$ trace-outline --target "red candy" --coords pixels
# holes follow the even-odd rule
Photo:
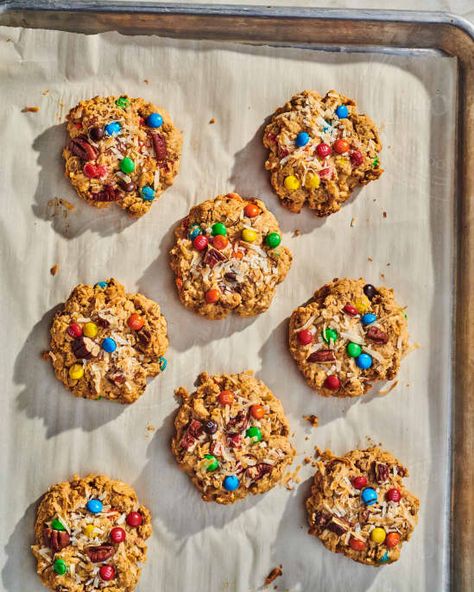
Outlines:
[[[317,154],[320,158],[324,158],[330,155],[332,151],[331,147],[327,144],[323,143],[321,143],[317,145],[316,150]]]
[[[205,299],[207,303],[213,304],[219,301],[220,297],[220,293],[218,289],[209,289],[205,294]]]
[[[81,337],[83,333],[82,328],[79,324],[75,323],[71,323],[68,327],[67,330],[68,334],[72,337],[76,338]]]
[[[358,551],[363,551],[367,545],[362,541],[353,537],[351,537],[349,541],[349,544],[352,549]]]
[[[133,527],[137,527],[141,525],[143,521],[143,519],[142,515],[138,512],[131,512],[126,516],[126,521],[128,525]]]
[[[221,391],[218,397],[218,400],[221,405],[230,405],[232,404],[234,399],[234,395],[232,391],[228,390],[224,390],[222,391]]]
[[[193,241],[193,245],[196,250],[201,251],[205,250],[207,248],[208,244],[208,238],[204,235],[197,235]]]
[[[299,343],[302,345],[307,345],[313,342],[313,335],[310,330],[306,329],[299,331],[297,335],[298,337]]]
[[[334,143],[333,147],[335,152],[339,154],[343,154],[349,151],[350,145],[348,141],[343,139],[337,139]]]
[[[351,316],[356,316],[359,314],[357,310],[353,305],[348,304],[344,306],[343,311],[347,314]]]
[[[401,493],[398,489],[394,488],[392,488],[388,490],[386,494],[386,498],[388,501],[399,502],[402,496],[401,497]]]
[[[125,541],[126,535],[126,534],[125,530],[119,527],[114,527],[110,532],[110,538],[113,543],[120,543],[124,541]]]
[[[101,177],[105,175],[107,171],[106,167],[103,165],[95,165],[89,162],[84,165],[83,170],[84,174],[89,178],[97,178]]]
[[[245,216],[252,218],[258,216],[260,212],[260,209],[255,204],[251,203],[250,203],[245,206],[244,211]]]
[[[324,383],[324,387],[330,389],[328,390],[338,391],[341,386],[341,382],[339,378],[335,375],[328,375]]]
[[[109,581],[115,578],[116,573],[115,568],[111,565],[104,565],[100,568],[99,572],[101,579],[105,581]]]
[[[366,477],[364,476],[357,476],[359,477],[355,477],[352,481],[352,485],[357,489],[362,489],[366,486],[368,482]]]
[[[129,328],[135,331],[138,331],[143,328],[144,324],[144,321],[142,317],[141,317],[136,313],[132,313],[128,319],[127,322]]]
[[[392,548],[397,546],[399,544],[400,540],[400,536],[398,533],[394,532],[389,532],[391,533],[388,533],[385,539],[385,544],[388,548]]]
[[[362,154],[359,150],[352,150],[350,154],[350,158],[351,162],[355,167],[360,166],[363,162],[364,158]]]

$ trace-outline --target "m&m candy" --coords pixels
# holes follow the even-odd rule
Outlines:
[[[141,188],[141,195],[143,200],[148,201],[153,201],[155,197],[155,192],[153,188],[149,186],[145,186]]]
[[[375,527],[372,531],[370,536],[371,540],[377,544],[380,544],[384,542],[386,537],[386,533],[384,529],[379,527]]]
[[[121,160],[119,165],[120,169],[123,173],[128,174],[134,171],[135,169],[135,165],[134,161],[130,158],[126,157]]]
[[[101,345],[102,349],[108,353],[112,353],[116,350],[117,346],[115,340],[109,337],[108,337],[103,340]]]
[[[321,143],[317,145],[316,150],[317,155],[321,158],[325,158],[331,154],[332,150],[330,146],[325,143]]]
[[[107,288],[108,284],[106,281],[98,281],[94,286],[95,288],[99,288],[103,289]]]
[[[117,544],[122,542],[125,541],[126,537],[126,533],[124,529],[120,527],[114,527],[110,532],[110,538],[112,542]]]
[[[260,442],[262,438],[262,434],[260,429],[256,426],[250,426],[246,431],[246,437],[252,439],[253,442]]]
[[[83,530],[83,534],[89,538],[94,538],[94,537],[97,532],[97,528],[92,524],[88,524],[84,526]]]
[[[138,331],[142,329],[144,325],[144,320],[141,316],[136,313],[132,313],[128,319],[127,324],[130,329],[134,331]]]
[[[399,533],[395,532],[390,532],[392,533],[388,533],[385,539],[385,544],[388,548],[392,548],[396,547],[399,543],[400,541],[400,537]]]
[[[219,235],[223,235],[224,237],[227,233],[227,230],[224,224],[220,222],[218,222],[212,225],[212,235],[214,236]]]
[[[377,316],[373,313],[365,313],[361,318],[361,322],[364,326],[367,325],[374,323],[377,319]]]
[[[115,578],[116,573],[115,568],[111,565],[106,564],[101,566],[99,572],[100,578],[105,581],[109,581]]]
[[[166,368],[168,364],[166,357],[160,356],[159,360],[158,360],[161,373],[162,372],[166,369]]]
[[[357,476],[359,477],[355,477],[352,481],[352,485],[357,489],[363,489],[367,484],[367,478],[364,476]]]
[[[201,235],[196,236],[193,241],[193,247],[198,251],[202,251],[206,249],[209,243],[208,239],[205,235],[199,234]]]
[[[197,236],[202,234],[202,231],[200,227],[201,226],[195,225],[190,228],[188,235],[189,239],[193,241]]]
[[[344,139],[337,139],[334,143],[333,148],[335,152],[339,154],[343,154],[349,151],[350,147],[350,145],[348,141]]]
[[[363,290],[364,293],[371,301],[378,293],[377,289],[372,285],[371,284],[368,284],[364,285]]]
[[[362,154],[359,150],[352,150],[350,154],[350,160],[353,166],[358,167],[356,166],[360,166],[364,162],[364,158]]]
[[[129,106],[130,102],[130,100],[126,97],[119,97],[115,102],[117,106],[123,109],[125,109]]]
[[[218,289],[209,289],[205,294],[205,299],[207,303],[212,304],[216,303],[219,301],[220,297],[220,293]]]
[[[351,304],[347,304],[343,307],[343,311],[350,316],[356,316],[358,313],[357,309],[352,305]]]
[[[372,365],[373,361],[371,356],[369,354],[365,353],[361,353],[356,359],[355,357],[356,364],[358,368],[365,370],[365,369],[369,369]]]
[[[163,123],[163,119],[161,115],[160,114],[155,112],[148,115],[146,119],[146,125],[149,127],[153,128],[157,128],[161,127]]]
[[[205,432],[210,435],[211,435],[217,432],[218,426],[216,422],[212,420],[207,420],[202,424]]]
[[[387,551],[385,551],[382,556],[378,558],[378,562],[382,564],[387,563],[388,563],[390,559],[389,554]]]
[[[349,545],[353,550],[358,551],[363,551],[366,547],[366,546],[365,542],[361,540],[354,537],[351,537],[349,541]]]
[[[275,248],[279,246],[281,242],[281,236],[276,232],[270,232],[265,238],[265,243],[271,248]]]
[[[335,342],[338,338],[339,337],[338,333],[335,329],[328,327],[321,333],[323,340],[327,343]]]
[[[51,524],[51,528],[54,530],[61,531],[65,531],[66,529],[62,523],[59,519],[56,518],[52,520]]]
[[[101,500],[94,498],[88,501],[86,505],[87,510],[92,513],[95,514],[102,512],[103,506],[103,504]]]
[[[72,323],[68,326],[67,330],[68,334],[72,337],[77,338],[82,336],[83,330],[82,332],[82,327],[77,323]]]
[[[74,380],[78,380],[83,377],[84,373],[84,370],[82,365],[78,364],[73,364],[69,369],[69,374],[70,378]]]
[[[229,241],[227,237],[222,235],[218,235],[216,236],[215,236],[212,243],[214,248],[218,250],[222,250],[226,248],[229,243]]]
[[[265,413],[265,410],[262,405],[258,404],[255,404],[250,407],[250,413],[252,417],[258,420],[264,417]]]
[[[339,119],[342,119],[347,118],[349,113],[348,108],[346,105],[341,105],[336,108],[336,114]]]
[[[104,129],[105,133],[105,135],[110,136],[118,135],[121,131],[122,127],[120,123],[116,121],[107,124]]]
[[[311,189],[315,189],[319,188],[321,182],[320,177],[317,173],[309,173],[311,174],[307,174],[304,184],[306,188]]]
[[[242,232],[242,240],[246,242],[252,243],[256,241],[258,237],[258,233],[254,230],[252,229],[244,228]]]
[[[362,350],[361,346],[358,344],[353,342],[349,342],[346,347],[346,351],[349,357],[357,358],[360,354],[361,354]]]
[[[290,175],[284,178],[284,185],[286,189],[290,191],[294,191],[300,188],[301,184],[299,180],[293,175]]]
[[[245,206],[244,211],[245,216],[250,217],[248,218],[253,218],[259,215],[260,211],[259,207],[252,203],[250,203]]]
[[[84,325],[83,330],[83,334],[87,337],[91,338],[91,339],[95,338],[98,332],[98,328],[96,324],[92,322],[88,322]]]
[[[300,330],[297,334],[299,343],[302,345],[308,345],[312,343],[314,339],[312,332],[308,329],[302,329],[304,330]]]
[[[376,503],[378,498],[377,493],[373,488],[369,487],[368,487],[362,490],[361,497],[362,502],[366,505],[372,505]]]
[[[207,454],[203,456],[207,460],[206,467],[206,471],[211,472],[216,471],[219,467],[219,463],[215,456],[214,456],[210,454]]]
[[[328,390],[337,391],[341,386],[341,382],[339,378],[335,375],[328,375],[325,380],[323,384],[324,387],[330,389]]]
[[[357,310],[359,314],[363,314],[369,311],[371,306],[370,300],[369,300],[365,295],[361,297],[356,299],[354,303],[355,307]]]
[[[310,138],[309,134],[306,132],[299,132],[295,140],[295,145],[298,147],[303,147],[309,142]]]
[[[142,524],[143,520],[143,519],[142,515],[138,512],[133,511],[128,514],[126,518],[126,522],[129,526],[136,527],[140,526]]]
[[[218,398],[219,403],[224,406],[227,405],[232,405],[232,404],[234,400],[234,395],[232,391],[228,390],[224,390],[219,393]]]
[[[386,496],[387,501],[398,502],[399,502],[402,496],[400,490],[396,488],[392,488],[387,491]]]
[[[230,476],[226,476],[223,482],[223,486],[226,490],[232,492],[239,488],[240,482],[237,476],[233,475],[228,475]]]
[[[53,571],[58,575],[63,575],[67,573],[68,569],[68,567],[66,563],[63,559],[59,558],[54,561],[53,566]]]

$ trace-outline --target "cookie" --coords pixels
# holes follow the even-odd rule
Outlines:
[[[140,564],[146,561],[147,548],[146,541],[152,534],[151,516],[149,510],[139,503],[134,489],[123,482],[92,474],[82,478],[76,475],[70,480],[53,485],[41,500],[37,511],[35,527],[35,543],[31,549],[37,561],[37,572],[45,586],[56,592],[91,592],[105,589],[109,592],[134,592],[141,573]]]
[[[408,334],[405,310],[394,299],[393,290],[383,287],[376,288],[362,279],[336,279],[316,291],[311,300],[298,308],[291,315],[289,331],[289,345],[291,353],[309,386],[325,396],[354,397],[366,393],[372,386],[374,382],[392,380],[397,376],[402,357],[408,352]]]
[[[166,321],[157,303],[140,294],[128,294],[120,283],[113,278],[94,286],[82,284],[76,286],[60,311],[55,314],[51,329],[50,355],[57,378],[76,396],[91,399],[105,398],[125,404],[132,403],[142,395],[146,387],[147,379],[155,376],[165,369],[167,362],[164,356],[168,346]]]
[[[379,154],[382,148],[377,128],[368,116],[358,113],[356,102],[332,90],[323,97],[315,91],[307,90],[294,96],[282,107],[277,110],[264,131],[263,144],[270,151],[264,167],[271,172],[271,183],[283,206],[293,212],[299,213],[305,204],[318,216],[323,217],[338,211],[343,203],[349,199],[354,189],[380,177],[382,171]]]
[[[176,276],[176,283],[180,300],[188,308],[210,319],[221,319],[233,312],[245,317],[256,315],[267,310],[271,303],[277,286],[286,277],[292,261],[291,252],[281,244],[281,233],[277,220],[260,199],[245,199],[233,192],[204,202],[191,209],[189,215],[181,221],[175,232],[176,242],[170,252],[171,267]]]
[[[91,99],[82,101],[70,111],[67,117],[67,127],[68,139],[63,155],[65,162],[65,173],[78,194],[92,206],[103,208],[115,203],[133,217],[140,217],[149,211],[154,200],[172,184],[179,168],[183,135],[175,127],[168,113],[163,109],[141,98],[95,96]]]
[[[306,500],[306,505],[310,527],[309,533],[319,538],[328,549],[337,553],[341,553],[358,562],[374,566],[378,566],[398,560],[403,545],[411,536],[416,525],[419,506],[419,499],[406,489],[403,482],[409,471],[391,454],[376,447],[364,450],[354,450],[341,457],[334,456],[329,450],[323,453],[318,461],[310,496]]]
[[[188,474],[205,501],[213,501],[223,504],[230,504],[251,494],[258,494],[266,492],[282,481],[286,468],[293,460],[295,451],[289,439],[290,428],[281,403],[264,383],[254,377],[251,371],[238,374],[209,375],[203,372],[198,378],[197,388],[191,395],[184,387],[178,388],[175,394],[183,400],[175,420],[176,431],[171,444],[172,451],[182,470]]]

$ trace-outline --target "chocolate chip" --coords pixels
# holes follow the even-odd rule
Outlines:
[[[203,427],[204,431],[208,434],[214,434],[217,430],[218,428],[217,423],[211,420],[208,420],[204,422]]]
[[[74,354],[76,358],[81,359],[88,359],[92,357],[96,357],[100,352],[100,348],[94,341],[87,337],[80,337],[75,339],[72,343],[72,349]]]
[[[115,554],[116,550],[114,546],[110,544],[102,544],[102,545],[91,547],[86,548],[85,551],[91,562],[96,563],[100,563],[105,561],[111,558]]]
[[[70,544],[70,535],[66,531],[62,531],[54,530],[50,528],[45,528],[43,532],[43,536],[45,544],[51,548],[54,553],[59,552]]]
[[[89,136],[93,141],[98,141],[102,139],[104,135],[104,131],[102,127],[94,126],[88,130]]]
[[[378,292],[374,286],[370,284],[366,284],[363,288],[364,293],[370,301],[371,300],[378,294]]]
[[[97,156],[97,152],[89,143],[84,137],[77,137],[70,140],[69,144],[69,148],[72,153],[76,156],[83,160],[87,161],[94,160]]]
[[[309,362],[330,362],[336,359],[335,355],[333,351],[328,349],[323,349],[312,353],[308,357],[306,361]]]
[[[388,342],[389,338],[387,334],[378,328],[373,326],[368,329],[366,333],[366,337],[372,341],[378,344],[385,344]]]

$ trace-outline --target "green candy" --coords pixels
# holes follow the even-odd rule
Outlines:
[[[347,345],[346,349],[348,356],[355,358],[359,356],[361,354],[362,350],[361,346],[358,344],[353,342],[349,342]]]
[[[51,528],[54,530],[60,531],[64,531],[66,530],[64,526],[60,521],[60,520],[55,518],[51,523]]]
[[[217,470],[219,466],[219,462],[218,461],[214,456],[210,454],[207,454],[203,457],[209,461],[209,462],[206,469],[209,473],[210,472]]]
[[[246,433],[246,437],[251,438],[254,442],[258,442],[261,441],[262,437],[261,431],[258,427],[254,426],[252,426],[247,429]]]
[[[120,97],[120,98],[116,100],[116,105],[121,108],[124,109],[125,109],[129,106],[130,102],[128,98],[124,97]]]
[[[227,232],[226,228],[224,224],[220,222],[216,222],[212,227],[212,235],[214,236],[219,235],[226,236]]]
[[[67,573],[68,569],[68,567],[66,563],[63,559],[57,559],[54,561],[53,568],[54,572],[59,575],[63,575]]]
[[[278,233],[274,232],[271,232],[266,236],[265,241],[267,245],[271,248],[275,248],[279,246],[281,242],[281,237]]]
[[[379,158],[377,155],[372,162],[372,166],[373,168],[377,168],[379,165]]]
[[[332,328],[326,328],[326,330],[321,333],[323,339],[326,343],[335,342],[338,338],[339,336],[336,330]]]
[[[120,164],[120,168],[123,173],[127,174],[133,172],[135,169],[135,165],[134,161],[130,158],[126,157],[121,160]]]

